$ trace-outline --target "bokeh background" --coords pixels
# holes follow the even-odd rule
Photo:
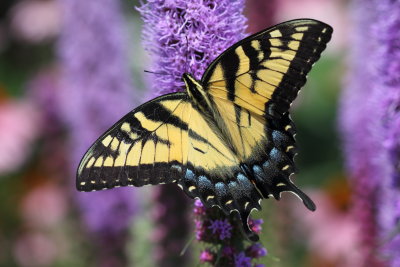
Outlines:
[[[137,8],[142,4],[138,1],[98,0],[1,0],[0,5],[0,266],[199,266],[198,255],[202,245],[193,241],[194,236],[191,210],[192,200],[179,195],[182,208],[163,206],[163,201],[180,193],[170,188],[123,188],[95,193],[78,193],[74,186],[76,165],[90,143],[124,114],[150,97],[150,83],[156,74],[145,73],[144,69],[158,73],[142,43],[143,20]],[[366,71],[360,74],[359,68],[368,70],[374,59],[367,54],[374,51],[373,43],[363,30],[369,31],[366,26],[383,17],[376,1],[344,0],[247,0],[244,14],[248,20],[248,33],[252,33],[279,22],[302,17],[319,19],[334,27],[333,39],[311,72],[307,83],[292,107],[292,117],[296,124],[299,153],[296,159],[299,171],[295,178],[297,184],[306,191],[317,204],[317,212],[308,212],[294,196],[285,193],[281,201],[263,200],[263,212],[254,213],[255,217],[264,219],[262,242],[269,253],[257,262],[266,266],[346,267],[371,266],[400,266],[400,261],[395,262],[396,245],[388,255],[384,247],[398,236],[398,226],[386,231],[379,221],[379,205],[387,205],[379,201],[378,185],[365,181],[373,170],[365,167],[362,178],[353,165],[369,166],[368,160],[364,161],[348,151],[358,147],[353,142],[368,139],[367,134],[351,132],[363,124],[357,118],[358,111],[368,120],[368,110],[352,109],[352,105],[363,105],[363,90],[359,90],[351,96],[352,87],[362,87],[366,93],[373,80]],[[398,3],[394,10],[388,9],[387,21],[394,21],[397,17],[389,12],[400,12]],[[371,36],[378,36],[380,31],[378,22]],[[398,166],[398,162],[386,160],[385,165]],[[347,97],[360,98],[358,102],[348,102]],[[393,39],[400,29],[393,26]],[[375,14],[362,12],[368,9],[375,10]],[[178,256],[187,244],[184,256]],[[398,188],[399,182],[387,186]],[[357,148],[370,146],[366,142]],[[367,148],[365,156],[372,155]],[[362,51],[369,51],[360,58]],[[375,140],[375,149],[380,142]]]

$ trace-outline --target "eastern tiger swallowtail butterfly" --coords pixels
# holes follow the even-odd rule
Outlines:
[[[329,25],[312,19],[299,19],[282,23],[245,38],[227,49],[211,63],[199,81],[187,73],[183,74],[186,91],[163,95],[143,104],[127,114],[100,137],[87,151],[80,163],[77,172],[77,190],[90,191],[123,186],[142,186],[148,184],[177,183],[190,198],[199,198],[206,207],[218,206],[227,214],[236,211],[240,216],[244,231],[251,240],[256,241],[259,237],[248,227],[248,217],[253,209],[260,210],[261,199],[272,197],[279,200],[283,191],[290,191],[299,197],[307,208],[313,211],[316,207],[310,198],[291,182],[290,177],[294,172],[294,157],[296,153],[295,127],[289,116],[289,107],[306,81],[306,76],[325,48],[333,30]]]

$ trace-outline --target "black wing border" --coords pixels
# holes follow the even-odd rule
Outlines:
[[[295,19],[283,22],[272,26],[260,31],[245,38],[232,45],[224,51],[210,63],[208,67],[203,74],[201,80],[202,84],[205,84],[206,79],[214,69],[222,57],[229,53],[233,50],[242,45],[252,40],[257,39],[257,37],[263,35],[267,33],[275,30],[279,28],[291,25],[295,23],[299,23],[304,22],[302,23],[312,22],[320,25],[321,26],[326,27],[328,31],[329,31],[331,35],[333,31],[333,29],[330,25],[315,19],[304,18],[300,19]]]

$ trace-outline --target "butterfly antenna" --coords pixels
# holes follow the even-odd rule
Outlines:
[[[189,44],[187,36],[185,36],[187,49],[186,52],[186,61],[185,72],[191,73],[189,67],[190,69],[189,54]]]
[[[149,73],[158,75],[169,76],[174,76],[171,74],[159,72],[155,72],[147,70],[144,70],[145,73]]]

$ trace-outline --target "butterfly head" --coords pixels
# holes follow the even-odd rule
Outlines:
[[[198,87],[202,87],[200,83],[190,74],[188,73],[184,73],[182,77],[183,80],[185,84],[187,89],[189,88]]]
[[[185,84],[187,93],[193,101],[195,103],[202,109],[206,106],[210,106],[210,102],[209,97],[201,83],[195,79],[192,75],[188,73],[184,73],[182,77],[183,80]]]

